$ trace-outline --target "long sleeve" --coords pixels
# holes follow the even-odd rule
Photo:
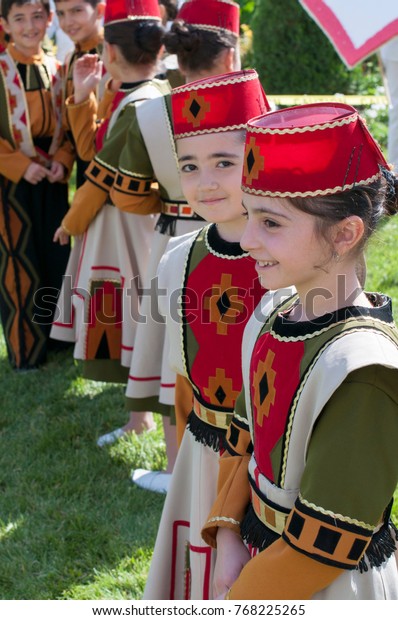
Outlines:
[[[0,174],[14,183],[18,183],[22,178],[28,167],[33,162],[30,158],[22,153],[22,151],[13,148],[7,140],[0,138]]]
[[[371,552],[372,537],[383,522],[385,512],[396,487],[398,478],[398,428],[396,371],[380,366],[371,366],[351,373],[327,403],[312,434],[298,498],[290,514],[281,538],[249,561],[230,591],[230,599],[308,599],[331,583],[345,570],[355,569],[366,551]],[[391,539],[391,553],[395,544]],[[384,539],[383,550],[388,545]]]
[[[217,498],[208,517],[207,521],[202,531],[202,536],[206,543],[215,548],[218,527],[226,527],[240,534],[240,525],[250,500],[250,491],[248,475],[248,464],[251,456],[252,448],[250,433],[245,411],[245,398],[243,390],[236,401],[234,415],[227,433],[227,448],[220,460]]]

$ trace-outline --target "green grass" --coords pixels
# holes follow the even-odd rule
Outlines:
[[[79,365],[73,362],[71,352],[53,354],[46,366],[38,371],[25,374],[17,374],[10,369],[6,359],[4,342],[0,337],[0,599],[139,599],[142,594],[164,498],[141,490],[129,483],[130,468],[145,467],[162,468],[166,462],[160,418],[156,417],[159,430],[137,438],[124,439],[109,449],[99,449],[95,442],[98,435],[126,422],[123,387],[82,380]],[[392,218],[383,226],[368,250],[368,290],[380,290],[393,296],[395,316],[398,320],[398,218]],[[394,515],[398,524],[398,494]]]
[[[140,490],[129,482],[129,472],[132,467],[164,467],[165,453],[161,432],[157,431],[140,438],[135,437],[121,441],[110,449],[99,449],[95,442],[99,434],[126,422],[123,387],[83,381],[70,352],[54,354],[43,370],[19,375],[9,369],[2,342],[0,368],[0,389],[2,396],[0,419],[0,598],[6,599],[137,599],[141,597],[164,497]]]

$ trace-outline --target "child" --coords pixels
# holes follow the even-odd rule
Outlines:
[[[0,171],[1,199],[0,222],[0,271],[1,291],[0,300],[1,314],[9,359],[12,367],[19,370],[30,370],[45,362],[48,345],[48,336],[69,252],[69,245],[54,247],[52,240],[54,228],[69,208],[66,180],[73,163],[72,146],[64,142],[60,106],[62,87],[59,63],[53,58],[45,55],[40,47],[51,17],[48,2],[4,0],[2,4],[2,26],[12,41],[0,56],[0,95],[2,114],[0,120]]]
[[[398,599],[397,567],[394,556],[395,543],[389,519],[393,495],[398,479],[398,383],[398,338],[391,312],[391,300],[380,293],[365,293],[359,283],[355,266],[382,215],[397,213],[398,182],[354,107],[326,102],[278,111],[249,121],[243,177],[244,203],[249,218],[241,243],[255,261],[262,286],[274,289],[295,285],[297,293],[275,307],[272,296],[265,295],[261,317],[256,310],[246,329],[242,346],[244,391],[238,401],[228,435],[228,449],[220,461],[219,494],[203,532],[205,540],[218,548],[214,587],[219,598],[245,599]]]
[[[135,278],[145,271],[153,225],[153,218],[122,213],[110,203],[109,194],[115,181],[120,156],[130,125],[136,123],[136,107],[138,102],[160,96],[169,90],[167,83],[154,79],[158,55],[161,51],[163,33],[157,0],[143,0],[134,4],[122,1],[107,4],[105,15],[104,63],[112,78],[121,82],[121,87],[114,100],[114,111],[109,121],[104,121],[97,135],[98,152],[86,172],[87,181],[76,193],[72,206],[53,239],[62,243],[70,235],[84,235],[77,279],[73,299],[76,322],[75,358],[85,360],[84,373],[87,378],[113,382],[126,381],[126,370],[120,365],[123,349],[128,347],[125,325],[138,315],[138,289]],[[140,181],[138,192],[146,198],[145,207],[148,213],[159,208],[159,195],[151,192],[152,176],[148,173],[149,165],[142,146],[137,143],[135,147]]]
[[[267,109],[267,103],[255,70],[226,74],[191,83],[172,91],[173,122],[183,191],[188,203],[201,217],[212,223],[199,231],[170,242],[172,249],[163,256],[159,269],[159,305],[164,315],[171,346],[171,362],[174,369],[191,383],[194,395],[193,407],[177,458],[164,508],[144,597],[148,599],[213,599],[211,583],[214,555],[209,547],[200,541],[201,527],[215,497],[219,454],[235,402],[242,385],[240,351],[243,328],[262,294],[254,269],[254,263],[240,247],[239,242],[245,223],[241,202],[242,197],[240,185],[245,123],[251,116]],[[177,309],[177,294],[184,300]]]
[[[212,0],[190,0],[183,4],[174,23],[165,38],[165,46],[168,51],[177,55],[180,68],[187,82],[209,76],[233,71],[239,68],[240,62],[238,49],[239,23],[239,7],[235,2]],[[176,453],[175,442],[175,426],[171,425],[175,395],[175,374],[168,369],[168,353],[164,325],[157,319],[156,300],[147,295],[142,299],[141,314],[145,319],[138,326],[132,354],[126,393],[131,418],[124,427],[100,438],[100,442],[111,442],[128,431],[136,428],[137,411],[156,411],[163,414],[168,461],[167,472],[172,472]],[[153,290],[152,283],[155,279],[158,265],[171,236],[178,236],[197,229],[202,226],[201,220],[185,202],[181,192],[177,168],[173,164],[176,158],[174,145],[172,141],[166,158],[163,150],[156,149],[156,140],[151,156],[155,174],[161,185],[167,185],[168,197],[163,202],[162,209],[151,244],[151,257],[144,285],[145,290]],[[165,98],[141,107],[142,123],[149,119],[153,129],[155,121],[157,128],[152,135],[165,135],[171,141],[169,99]],[[164,492],[169,479],[167,475],[140,470],[133,473],[133,480],[140,486]],[[134,208],[134,196],[119,191],[116,185],[112,195],[115,205],[122,209]],[[127,146],[121,158],[120,177],[126,183],[133,171]],[[165,166],[165,160],[169,161],[169,166]]]
[[[104,14],[105,3],[99,0],[55,0],[56,12],[60,28],[68,35],[75,45],[75,50],[67,58],[65,64],[64,101],[74,94],[73,75],[77,61],[87,54],[101,54],[103,43],[103,29],[102,22]],[[76,186],[80,187],[84,181],[84,173],[92,157],[91,153],[87,154],[78,152],[76,175]],[[75,144],[73,133],[66,113],[64,117],[64,124],[71,142]]]

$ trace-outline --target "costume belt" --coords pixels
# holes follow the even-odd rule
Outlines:
[[[201,420],[207,424],[216,428],[226,430],[229,426],[233,414],[231,413],[222,412],[210,409],[204,406],[194,397],[193,402],[193,410],[196,416]]]
[[[162,213],[164,214],[178,218],[195,218],[197,217],[195,213],[191,207],[187,203],[182,203],[165,201],[163,202]]]
[[[252,486],[250,487],[251,495],[251,501],[254,512],[260,521],[268,528],[277,534],[281,535],[285,527],[286,522],[291,510],[286,508],[278,507],[273,503],[270,503],[264,500],[264,498],[260,496]]]

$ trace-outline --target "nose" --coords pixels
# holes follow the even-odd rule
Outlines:
[[[249,252],[256,249],[260,246],[258,235],[257,225],[255,221],[254,221],[249,218],[246,223],[246,226],[240,241],[240,244],[243,250]]]
[[[203,170],[200,175],[199,182],[199,188],[202,190],[216,190],[219,186],[217,179],[216,179],[211,171],[207,170]]]

